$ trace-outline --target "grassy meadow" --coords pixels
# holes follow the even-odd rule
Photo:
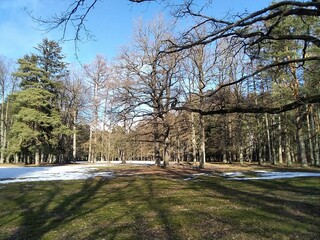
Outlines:
[[[0,239],[238,239],[320,239],[320,178],[298,178],[277,180],[235,181],[224,178],[213,167],[209,175],[198,175],[190,180],[189,176],[198,172],[192,169],[172,166],[167,169],[162,169],[151,166],[125,166],[103,167],[98,171],[114,171],[116,175],[112,178],[97,178],[88,180],[37,182],[0,184]]]

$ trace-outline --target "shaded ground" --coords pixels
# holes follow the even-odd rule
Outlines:
[[[113,178],[96,177],[88,180],[21,183],[13,183],[0,186],[0,239],[317,239],[320,235],[320,178],[300,178],[279,180],[238,182],[234,181],[228,181],[219,175],[223,172],[261,170],[263,167],[249,166],[209,165],[207,169],[201,170],[187,165],[172,165],[167,169],[158,168],[153,166],[138,166],[122,165],[102,167],[97,171],[113,171],[117,177]],[[196,174],[197,178],[192,181],[186,181],[185,179]],[[308,171],[320,171],[317,169],[308,169]]]
[[[221,176],[221,174],[234,172],[251,173],[258,171],[266,171],[289,172],[309,172],[320,173],[320,168],[311,166],[309,167],[302,167],[298,165],[289,166],[281,165],[268,165],[248,164],[250,163],[242,164],[233,164],[211,163],[207,163],[205,169],[200,169],[196,166],[187,163],[179,164],[175,163],[171,163],[170,168],[161,168],[154,166],[134,166],[128,165],[126,169],[113,169],[116,175],[120,176],[141,175],[149,175],[166,176],[168,177],[185,179],[192,176],[196,175],[200,175]]]

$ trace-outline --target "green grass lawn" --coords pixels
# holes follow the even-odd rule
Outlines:
[[[250,181],[232,181],[219,176],[200,176],[193,180],[187,181],[182,177],[172,177],[172,175],[142,174],[128,176],[124,175],[108,179],[93,179],[85,181],[65,181],[20,183],[0,185],[0,239],[320,239],[320,178],[300,178],[280,180]],[[122,172],[118,166],[117,171]]]

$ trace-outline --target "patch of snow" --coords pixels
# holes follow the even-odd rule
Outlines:
[[[112,172],[93,172],[98,169],[90,165],[67,165],[65,166],[39,167],[8,167],[0,168],[0,184],[18,182],[46,181],[67,180],[78,180],[92,178],[97,176],[108,177],[112,177]]]
[[[190,177],[186,178],[183,180],[187,181],[194,180],[196,178]]]
[[[79,162],[76,162],[76,164],[84,164],[88,166],[88,165],[93,166],[103,166],[115,164],[120,164],[123,162],[119,161],[114,161],[106,162],[108,161],[102,162],[104,161],[100,161],[95,163]],[[139,165],[155,165],[155,161],[146,161],[132,160],[128,160],[127,159],[126,164]]]
[[[233,177],[231,178],[238,177],[244,177],[244,174],[241,172],[225,172],[227,173],[222,173],[221,176],[228,177]]]
[[[128,160],[130,161],[126,161],[126,163],[136,165],[155,165],[155,161],[146,161],[132,160]]]
[[[201,176],[211,176],[211,174],[207,173],[195,173],[197,174],[193,174],[187,178],[183,179],[186,181],[194,180],[199,179],[196,177]]]
[[[229,177],[229,179],[234,180],[263,180],[282,179],[290,178],[305,177],[320,177],[320,173],[308,172],[274,172],[260,171],[256,171],[254,172],[258,175],[255,177],[244,177],[245,176],[242,172],[242,177],[235,176],[238,174],[237,172],[233,173],[225,173],[221,175]]]
[[[196,173],[198,174],[193,174],[193,176],[210,176],[210,174],[208,173]]]

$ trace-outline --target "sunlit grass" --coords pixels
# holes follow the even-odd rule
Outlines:
[[[140,175],[123,176],[106,179],[93,179],[85,181],[65,181],[20,183],[1,185],[0,192],[0,239],[316,239],[320,234],[320,178],[301,178],[281,180],[253,181],[231,181],[218,176],[199,176],[196,180],[186,181],[182,178],[173,178],[169,176],[155,175]],[[118,165],[115,170],[120,170],[127,167]]]

